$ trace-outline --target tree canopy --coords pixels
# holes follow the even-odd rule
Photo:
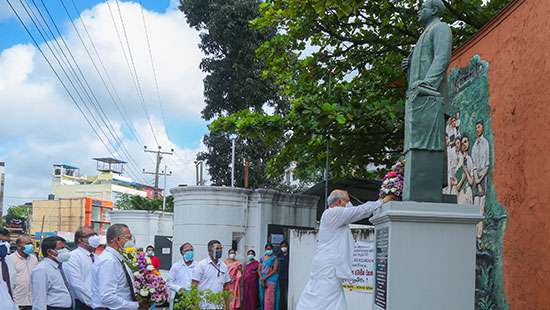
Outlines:
[[[264,42],[272,36],[273,32],[257,30],[249,23],[259,16],[259,2],[255,0],[221,0],[215,1],[193,0],[180,0],[180,10],[184,13],[190,26],[200,31],[201,42],[200,47],[205,55],[199,67],[208,74],[204,80],[204,93],[206,106],[202,112],[203,119],[209,121],[244,110],[262,113],[267,106],[281,113],[289,105],[278,94],[277,89],[269,78],[262,77],[263,63],[256,55],[256,49]],[[268,159],[274,156],[280,147],[277,143],[268,146],[263,141],[239,135],[236,139],[236,185],[243,186],[243,159],[250,163],[249,170],[250,186],[257,187],[273,184],[265,177],[265,169]],[[231,144],[229,131],[212,131],[204,137],[203,141],[208,151],[199,154],[197,159],[206,161],[213,185],[229,185],[231,181],[230,165],[231,161]]]
[[[327,0],[274,0],[260,4],[260,16],[251,22],[254,27],[266,34],[272,34],[257,48],[257,56],[265,65],[262,74],[264,78],[273,80],[278,87],[279,95],[289,99],[288,114],[266,113],[262,110],[244,109],[216,119],[209,127],[213,133],[237,133],[242,137],[261,141],[269,146],[280,147],[280,151],[267,162],[268,177],[278,178],[293,161],[296,165],[295,174],[302,180],[319,180],[328,156],[331,176],[372,176],[372,167],[384,167],[394,162],[402,153],[404,103],[406,83],[404,73],[400,68],[400,61],[409,54],[421,31],[421,26],[417,20],[418,0],[347,1]],[[509,0],[483,0],[444,1],[447,9],[443,19],[452,26],[455,47],[463,43],[503,7]]]
[[[158,198],[150,199],[143,197],[135,195],[122,194],[116,203],[116,207],[120,209],[127,210],[134,210],[157,211],[161,211],[163,204],[163,198]],[[173,212],[174,204],[173,196],[166,196],[166,207],[164,211],[169,212]]]

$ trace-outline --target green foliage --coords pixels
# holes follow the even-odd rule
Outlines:
[[[250,21],[258,17],[259,2],[255,0],[225,0],[215,1],[193,0],[181,0],[180,10],[184,13],[190,26],[200,31],[201,42],[200,47],[206,56],[202,61],[200,67],[207,75],[204,81],[204,91],[206,106],[202,112],[203,118],[208,121],[245,110],[261,112],[267,105],[279,112],[283,112],[289,105],[278,95],[271,79],[262,77],[263,63],[256,56],[256,49],[266,40],[272,36],[272,32],[261,32],[251,27]],[[262,141],[252,137],[239,137],[236,141],[236,186],[243,186],[243,160],[249,161],[249,178],[251,187],[260,187],[273,184],[265,176],[266,161],[276,154],[280,146],[267,145]],[[231,183],[230,175],[231,151],[230,131],[223,130],[210,133],[204,137],[203,141],[208,151],[199,154],[197,159],[206,161],[213,185],[227,185]]]
[[[5,220],[8,221],[12,219],[16,219],[24,221],[28,220],[31,214],[32,210],[32,205],[19,205],[17,206],[13,206],[9,208],[5,217]]]
[[[116,207],[120,209],[127,210],[136,210],[157,211],[162,211],[163,199],[161,198],[156,198],[150,199],[139,196],[124,194],[122,194],[116,203]],[[174,203],[173,196],[166,196],[166,207],[164,211],[169,212],[173,212]]]
[[[257,49],[257,54],[266,66],[262,73],[265,78],[273,79],[279,87],[280,95],[290,100],[289,112],[282,115],[271,128],[258,128],[256,133],[241,124],[263,124],[267,115],[260,110],[246,113],[240,111],[211,126],[211,130],[221,132],[230,127],[245,138],[251,134],[267,143],[277,137],[282,137],[278,145],[283,149],[268,162],[268,173],[271,178],[278,177],[291,162],[296,162],[296,175],[303,180],[317,180],[328,156],[331,176],[368,176],[367,165],[373,164],[383,169],[395,161],[402,151],[404,102],[406,82],[400,64],[420,35],[416,12],[419,0],[390,1],[280,0],[263,2],[260,7],[260,16],[251,23],[266,34],[278,31]],[[461,44],[483,25],[510,0],[468,0],[464,1],[444,1],[448,9],[443,19],[453,26],[455,46]],[[325,150],[329,143],[329,155]]]
[[[220,307],[224,307],[231,298],[232,297],[232,293],[228,291],[223,291],[216,293],[212,292],[211,290],[201,291],[198,290],[196,285],[192,285],[191,290],[187,291],[181,291],[178,293],[180,297],[178,302],[174,304],[174,310],[201,310],[200,305],[203,301],[210,304]]]

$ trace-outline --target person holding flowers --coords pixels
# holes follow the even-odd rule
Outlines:
[[[138,302],[135,294],[132,276],[122,253],[125,247],[133,246],[133,237],[127,225],[123,224],[112,224],[107,231],[107,247],[92,266],[92,307],[97,310],[122,310],[149,309],[149,304],[145,299]]]

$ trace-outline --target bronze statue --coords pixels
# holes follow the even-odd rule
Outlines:
[[[408,200],[430,202],[441,202],[444,174],[445,159],[444,128],[444,115],[448,102],[447,68],[450,60],[452,45],[452,35],[449,25],[441,21],[445,6],[441,0],[425,0],[422,5],[418,14],[419,21],[424,25],[424,30],[417,42],[411,54],[403,61],[402,66],[407,72],[408,85],[405,118],[405,143],[404,148],[406,161],[403,200]]]

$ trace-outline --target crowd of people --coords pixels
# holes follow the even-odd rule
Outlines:
[[[288,288],[288,243],[284,241],[280,243],[281,249],[278,255],[274,253],[272,244],[268,242],[265,246],[265,252],[258,260],[255,251],[251,249],[247,251],[246,261],[244,264],[237,259],[237,251],[232,248],[228,250],[226,259],[222,260],[223,254],[223,245],[217,240],[211,240],[208,244],[208,257],[198,262],[193,261],[193,244],[185,243],[180,246],[181,261],[172,265],[167,278],[167,283],[174,296],[174,303],[178,302],[181,297],[195,285],[202,291],[210,290],[215,293],[223,290],[231,292],[231,297],[227,309],[257,310],[255,309],[270,310],[287,309],[286,292]],[[204,302],[200,308],[209,309],[216,309],[215,305]]]
[[[129,228],[123,224],[113,224],[107,231],[107,244],[103,246],[96,231],[90,226],[83,226],[74,233],[75,250],[69,251],[66,240],[58,236],[45,237],[40,244],[40,261],[29,236],[19,236],[15,243],[15,251],[10,254],[10,232],[0,227],[0,268],[2,276],[0,283],[0,309],[5,310],[59,310],[80,309],[84,310],[129,309],[149,309],[150,305],[136,300],[133,283],[133,275],[122,254],[126,247],[135,247],[135,242]],[[213,240],[208,243],[208,257],[198,262],[194,261],[194,249],[192,243],[184,243],[179,247],[181,259],[172,265],[166,277],[166,281],[172,297],[171,304],[175,303],[195,285],[199,290],[215,292],[228,291],[232,294],[227,308],[233,310],[239,309],[250,310],[273,310],[286,309],[286,294],[288,287],[288,244],[285,240],[280,245],[280,251],[275,255],[272,243],[265,244],[265,252],[258,259],[254,250],[248,250],[245,264],[237,259],[236,249],[228,249],[227,257],[223,259],[223,247],[220,241]],[[155,255],[153,246],[147,246],[145,253],[149,257],[154,268],[160,268],[160,261]],[[201,309],[214,309],[218,307],[202,301]]]

